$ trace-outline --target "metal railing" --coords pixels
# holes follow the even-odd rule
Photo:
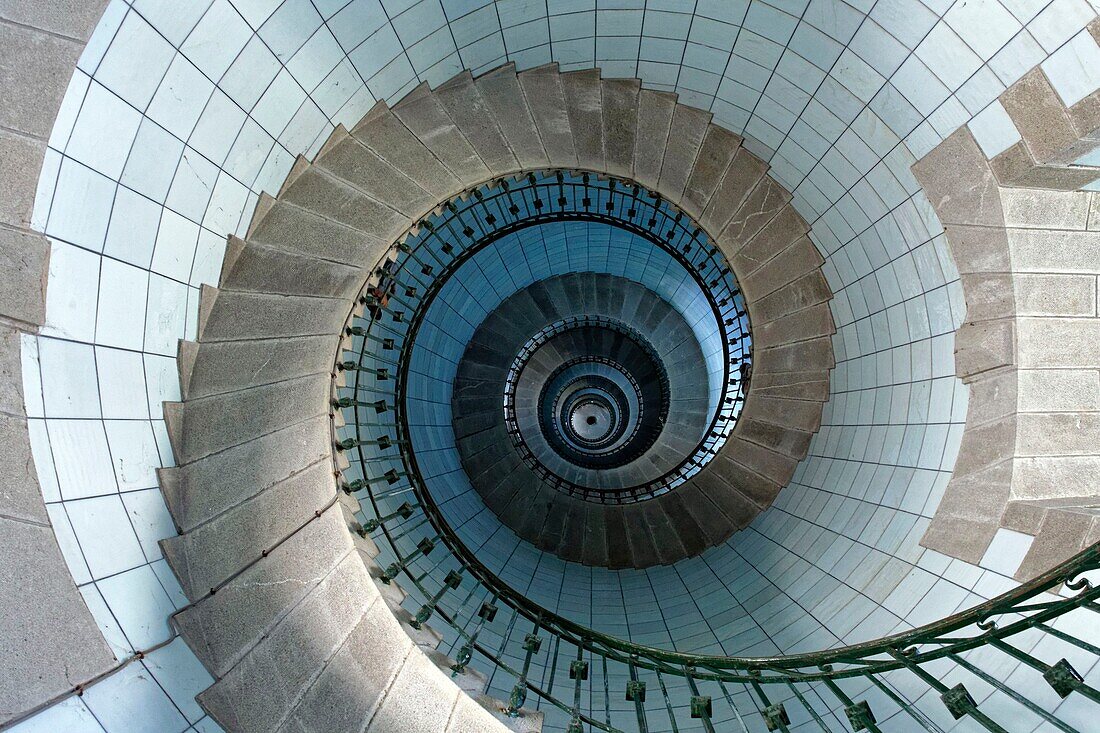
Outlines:
[[[349,328],[350,346],[337,368],[346,376],[333,405],[344,412],[347,424],[338,430],[337,445],[351,461],[339,487],[358,498],[363,513],[355,530],[372,537],[381,551],[382,582],[398,582],[408,595],[404,603],[415,626],[429,625],[440,633],[456,674],[473,667],[488,676],[489,693],[501,699],[508,714],[535,707],[546,715],[545,731],[613,731],[649,733],[688,731],[946,731],[955,728],[1015,733],[1044,725],[1044,730],[1087,731],[1082,721],[1098,721],[1100,691],[1084,677],[1100,658],[1094,635],[1074,630],[1100,628],[1100,592],[1084,574],[1100,570],[1100,547],[1092,547],[1032,581],[994,599],[926,626],[861,644],[790,656],[736,657],[682,653],[638,644],[583,626],[534,603],[484,565],[450,525],[422,476],[404,412],[404,378],[412,343],[408,314],[449,266],[406,241],[396,264],[379,274],[379,283],[394,283],[365,297],[365,314]],[[455,208],[450,225],[475,231],[469,210]],[[450,239],[440,229],[425,229],[438,255]],[[492,204],[519,217],[507,204],[509,188],[504,186]]]

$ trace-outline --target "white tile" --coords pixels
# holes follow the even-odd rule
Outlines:
[[[102,258],[98,310],[96,329],[96,344],[141,351],[143,345],[145,313],[149,275],[149,271],[107,258]]]
[[[151,268],[154,272],[181,282],[187,282],[194,259],[199,231],[199,226],[167,208],[162,211],[161,221],[154,250]]]
[[[125,571],[147,563],[120,496],[114,495],[67,501],[65,507],[84,556],[93,577],[98,579]]]
[[[187,148],[183,154],[166,201],[168,207],[195,223],[201,222],[207,209],[214,186],[219,174],[219,168],[194,150]]]
[[[199,21],[211,0],[196,0],[186,3],[164,3],[159,0],[135,0],[133,7],[174,45],[179,46]]]
[[[246,118],[246,113],[226,95],[219,90],[215,90],[209,100],[188,140],[188,145],[215,163],[222,163],[228,153]]]
[[[177,55],[173,61],[150,104],[147,113],[150,118],[181,140],[187,140],[213,91],[213,83],[182,55]]]
[[[122,499],[146,556],[152,560],[161,558],[161,553],[158,541],[177,534],[175,527],[159,488],[154,488],[129,492],[122,495]]]
[[[145,195],[154,201],[163,201],[168,192],[184,147],[183,142],[149,118],[144,118],[141,123],[120,182],[131,189]]]
[[[95,584],[129,642],[136,649],[147,649],[167,639],[171,634],[167,618],[176,610],[150,566],[145,565],[101,580]]]
[[[48,142],[49,146],[56,151],[63,151],[67,144],[91,81],[91,77],[77,69],[73,74],[55,118]],[[122,0],[116,0],[115,4],[121,4]]]
[[[131,106],[107,89],[93,81],[88,90],[64,153],[114,180],[119,178],[141,121],[141,114]]]
[[[126,15],[96,72],[96,79],[141,111],[145,109],[156,90],[176,50],[143,19],[134,11]]]
[[[155,474],[155,469],[160,466],[159,455],[150,423],[143,420],[106,420],[104,424],[118,486],[120,491],[149,488],[157,485]]]
[[[121,185],[117,190],[103,251],[105,255],[128,262],[138,267],[148,269],[151,259],[161,216],[161,206],[148,198]]]
[[[189,284],[196,287],[202,284],[217,286],[220,278],[221,267],[226,248],[226,238],[203,228],[200,233],[196,253]],[[232,228],[226,227],[227,232],[235,230],[235,222]]]
[[[148,403],[150,414],[158,418],[162,417],[162,410],[161,406],[164,401],[180,401],[180,390],[178,373],[175,358],[160,356],[146,353],[143,357],[145,369]]]
[[[101,416],[94,351],[90,345],[42,337],[39,341],[39,361],[42,372],[43,391],[45,402],[45,415],[49,417],[87,418]]]
[[[983,567],[1010,578],[1015,574],[1032,544],[1034,537],[1005,528],[999,528],[979,564]]]
[[[32,455],[37,476],[43,500],[48,503],[58,501],[62,498],[56,476],[48,434],[44,420],[38,419],[28,419],[27,424]]]
[[[141,353],[102,347],[96,347],[96,359],[99,375],[99,388],[103,417],[107,419],[147,419],[149,415],[146,397],[145,375]]]
[[[1100,85],[1100,48],[1087,30],[1077,34],[1068,43],[1053,54],[1041,65],[1055,90],[1066,106],[1072,106],[1094,92]]]
[[[185,337],[188,289],[186,285],[154,274],[150,276],[148,307],[146,313],[145,340],[144,350],[149,353],[174,357],[177,351],[178,340]]]
[[[95,251],[102,251],[110,213],[110,204],[114,196],[116,185],[114,181],[75,161],[67,158],[62,161],[47,223],[46,232],[49,236]]]
[[[195,699],[197,695],[211,685],[214,680],[182,639],[177,639],[167,646],[157,650],[145,658],[145,665],[190,721],[195,722],[203,718],[204,714]]]
[[[228,0],[215,0],[181,47],[182,53],[211,79],[218,81],[230,66],[252,36],[252,32],[245,21]]]
[[[1084,0],[1052,0],[1028,25],[1029,31],[1048,53],[1052,53],[1081,29],[1096,16],[1096,11]]]
[[[59,546],[73,580],[77,584],[83,584],[91,581],[91,575],[63,504],[59,503],[46,504],[47,513]]]
[[[66,500],[115,493],[117,489],[110,453],[102,422],[98,420],[72,420],[50,419],[46,424],[61,496]]]
[[[1022,26],[997,0],[968,0],[965,2],[955,3],[943,18],[983,59],[988,59],[1006,43]]]
[[[146,669],[139,663],[128,665],[87,690],[83,700],[101,722],[108,733],[180,733],[188,727],[187,721],[174,706]]]
[[[98,723],[79,697],[72,696],[62,700],[9,729],[9,733],[56,733],[60,731],[67,733],[103,733],[103,729]]]
[[[968,125],[970,129],[986,157],[991,159],[1010,147],[1021,139],[1019,132],[1001,104],[995,101],[988,107],[973,118]]]

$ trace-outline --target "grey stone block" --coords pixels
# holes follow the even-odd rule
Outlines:
[[[411,733],[434,733],[445,731],[461,692],[423,654],[413,653],[408,656],[367,727],[367,733],[391,733],[395,731],[407,731]],[[500,730],[491,721],[486,723],[485,731]]]
[[[602,171],[606,170],[603,133],[602,90],[599,68],[562,74],[560,78],[575,150],[579,166],[587,170]]]
[[[190,365],[186,376],[181,372],[181,384],[185,399],[195,399],[311,375],[331,372],[338,345],[337,336],[308,336],[298,337],[242,341],[205,342],[200,346],[191,342],[183,342],[177,364]],[[185,356],[184,350],[195,351]]]
[[[574,144],[572,131],[559,76],[555,65],[524,71],[518,75],[518,79],[539,134],[551,166],[561,168],[576,168],[578,164],[577,152]]]
[[[784,397],[790,399],[803,399],[823,402],[829,399],[829,373],[827,369],[816,371],[796,371],[767,373],[759,372],[752,376],[750,388],[754,394],[762,396]]]
[[[83,49],[83,42],[71,40],[30,28],[2,23],[0,27],[0,88],[4,89],[4,104],[0,112],[0,126],[44,140],[49,137],[57,111],[65,94],[76,63]],[[29,25],[36,26],[43,21],[40,17],[31,16]],[[0,12],[5,15],[9,9],[5,7]],[[6,1],[5,6],[14,4]]]
[[[733,159],[726,170],[699,220],[701,225],[710,233],[712,239],[722,232],[733,216],[737,213],[745,199],[756,187],[766,174],[768,168],[767,164],[743,148],[738,148]]]
[[[795,372],[803,372],[810,366],[820,369],[828,369],[834,366],[834,360],[831,339],[826,337],[819,338],[764,350],[755,355],[754,372],[758,375],[762,373]]]
[[[990,169],[989,164],[967,127],[962,126],[912,167],[913,174],[921,186],[943,224],[968,224],[1003,228],[1003,213],[998,192],[998,182]]]
[[[737,531],[747,526],[760,512],[762,508],[744,495],[741,491],[719,476],[717,466],[713,468],[709,465],[692,479],[692,484],[699,488],[700,493],[706,497],[728,521],[732,531]],[[749,476],[747,482],[755,484],[765,480],[742,470],[739,475],[727,469],[726,473],[733,478],[739,476]]]
[[[218,290],[203,286],[198,329],[199,339],[204,342],[293,337],[336,334],[340,331],[351,310],[351,304],[347,299]]]
[[[701,217],[741,144],[742,138],[718,124],[709,124],[707,129],[693,167],[686,183],[682,203],[683,208],[697,220]]]
[[[429,148],[410,131],[394,112],[388,109],[378,109],[369,114],[351,131],[351,135],[368,147],[392,166],[400,170],[421,188],[430,193],[437,202],[455,195],[464,185]]]
[[[637,122],[633,167],[635,179],[648,188],[656,190],[668,141],[669,133],[677,98],[672,94],[644,89],[639,92]]]
[[[766,175],[749,194],[721,232],[717,235],[715,242],[728,259],[733,259],[785,206],[790,198],[790,194],[772,179]],[[753,270],[737,273],[741,279]]]
[[[713,462],[724,461],[731,463],[736,463],[766,479],[772,484],[781,487],[788,483],[797,463],[794,459],[740,438],[736,434],[731,436]],[[743,487],[733,483],[737,488],[755,500],[767,496],[749,491],[750,486]],[[766,503],[758,502],[766,507]]]
[[[37,0],[31,3],[24,0],[3,0],[0,4],[0,17],[22,25],[44,30],[79,41],[86,41],[94,30],[104,9],[108,5],[108,0]]]
[[[467,188],[492,177],[490,171],[475,149],[458,128],[438,99],[430,94],[417,94],[415,89],[393,108],[393,112],[417,139],[423,143]],[[424,89],[427,85],[421,85],[418,90]]]
[[[1089,319],[1035,318],[1020,318],[1017,322],[1018,347],[1016,351],[1020,368],[1092,368],[1100,363],[1100,320]]]
[[[812,436],[812,431],[807,431],[744,416],[739,420],[737,432],[739,437],[795,459],[800,460],[806,457]],[[820,405],[818,405],[817,421],[820,422]]]
[[[285,733],[361,733],[411,650],[411,642],[401,630],[389,609],[384,603],[373,602],[368,606],[361,620],[301,699],[288,720],[299,727],[288,727]]]
[[[820,270],[814,270],[796,279],[784,286],[756,301],[748,304],[755,328],[765,323],[779,319],[808,307],[829,301],[832,297],[831,289]]]
[[[263,194],[258,209],[267,202],[267,213],[258,221],[249,236],[249,240],[303,255],[342,263],[357,267],[371,266],[378,261],[389,246],[388,242],[283,201],[276,201]]]
[[[802,237],[749,276],[739,280],[746,298],[753,300],[763,297],[806,274],[821,267],[823,258],[808,237]]]
[[[0,634],[4,651],[0,658],[0,726],[45,701],[62,694],[108,670],[115,660],[75,586],[49,526],[0,517],[0,577],[4,577],[4,591],[0,596]]]
[[[659,564],[660,558],[652,533],[643,514],[644,504],[629,504],[622,507],[622,514],[626,537],[629,548],[629,556],[632,560],[634,568],[644,568]]]
[[[483,99],[468,72],[464,72],[449,80],[433,91],[433,96],[437,98],[449,117],[476,151],[493,176],[499,176],[519,169],[519,163],[509,147],[503,134],[495,122],[490,109]]]
[[[457,700],[452,716],[446,728],[446,733],[491,733],[502,732],[509,729],[476,701],[466,696],[460,695]],[[533,725],[527,730],[536,731],[541,731],[543,713],[530,710],[529,715]]]
[[[820,303],[810,307],[778,319],[756,325],[753,329],[754,348],[761,349],[829,335],[836,333],[831,310],[827,303]]]
[[[275,628],[353,549],[348,528],[338,507],[326,512],[219,590],[176,616],[181,633],[193,651],[216,678],[223,677]],[[362,564],[356,555],[354,562]]]
[[[1016,332],[1015,323],[1010,319],[974,323],[964,323],[956,333],[956,343],[955,354],[956,374],[965,382],[987,372],[1013,365],[1016,359]]]
[[[322,173],[320,169],[312,167],[302,173],[287,190],[280,195],[281,199],[358,230],[378,240],[391,241],[408,229],[411,223],[409,217],[369,197],[359,190],[329,175]]]
[[[744,410],[744,414],[760,421],[807,432],[816,432],[820,426],[822,405],[816,402],[755,395],[750,391]]]
[[[22,336],[19,330],[6,324],[0,323],[0,388],[0,413],[5,413],[9,416],[21,417],[25,416],[22,370]]]
[[[29,228],[38,179],[46,149],[44,142],[0,129],[0,190],[5,191],[0,201],[0,222],[21,229]],[[5,260],[11,255],[5,255]]]
[[[48,526],[49,520],[46,512],[31,451],[26,418],[0,414],[0,445],[3,449],[0,453],[0,503],[0,516]]]
[[[516,75],[514,63],[509,63],[476,78],[475,83],[481,93],[482,98],[491,110],[507,141],[522,168],[527,170],[545,168],[550,164]]]
[[[410,218],[421,216],[436,201],[425,190],[381,158],[372,150],[353,137],[348,136],[318,156],[313,165],[348,183],[374,200],[382,203]]]
[[[681,536],[669,517],[665,507],[653,501],[648,501],[641,504],[643,519],[648,528],[660,564],[665,565],[671,564],[686,556],[687,552],[684,544],[685,538]]]
[[[667,145],[659,176],[658,187],[667,198],[677,204],[681,202],[688,179],[694,167],[711,119],[712,113],[677,103],[670,126]]]
[[[169,430],[178,463],[187,463],[278,430],[288,425],[328,411],[327,399],[330,387],[329,375],[314,375],[227,394],[189,401],[183,406],[182,421],[178,426],[169,425]]]
[[[302,295],[350,299],[361,287],[368,272],[362,268],[301,255],[230,236],[219,283],[223,289],[290,295]]]
[[[1093,525],[1094,515],[1084,512],[1080,513],[1071,511],[1051,510],[1046,513],[1042,521],[1040,529],[1016,573],[1016,579],[1025,582],[1067,560],[1085,548],[1086,539]]]
[[[330,461],[323,459],[306,469],[239,503],[208,522],[192,529],[186,534],[163,540],[161,544],[165,554],[189,599],[197,600],[295,531],[332,501],[336,493],[336,485]]]
[[[749,241],[731,258],[730,262],[736,272],[743,277],[758,269],[776,255],[809,231],[809,226],[795,210],[793,206],[787,204]]]
[[[331,441],[328,415],[323,413],[300,422],[294,422],[273,432],[176,468],[161,469],[158,477],[169,508],[177,525],[186,532],[266,490],[289,476],[330,455]]]
[[[636,79],[602,79],[602,121],[605,158],[605,164],[608,172],[614,175],[632,178],[635,140],[637,130],[638,98],[641,83]]]
[[[350,553],[328,574],[235,665],[211,687],[198,695],[201,705],[227,730],[258,731],[275,731],[356,627],[371,604],[377,602],[378,596],[357,553]]]

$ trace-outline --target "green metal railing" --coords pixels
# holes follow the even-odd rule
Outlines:
[[[415,306],[447,267],[416,247],[406,246],[375,282],[400,283],[392,298],[380,291],[364,296],[365,314],[349,328],[350,346],[336,366],[344,381],[333,404],[345,413],[346,425],[337,432],[337,446],[352,463],[340,486],[359,500],[362,512],[356,531],[372,538],[381,551],[382,582],[397,582],[408,594],[405,604],[414,627],[429,625],[442,635],[456,675],[474,667],[488,676],[489,691],[510,715],[535,707],[546,715],[546,731],[613,731],[651,733],[670,731],[947,731],[960,724],[970,730],[1016,733],[1043,724],[1050,730],[1089,730],[1081,721],[1100,721],[1100,691],[1085,678],[1100,657],[1100,591],[1085,575],[1100,569],[1100,546],[1092,547],[1011,592],[926,626],[860,644],[805,654],[764,657],[735,657],[683,653],[637,644],[584,626],[539,606],[494,573],[466,546],[423,481],[404,408],[407,371],[412,342],[407,329]],[[452,240],[436,229],[436,253]],[[461,226],[469,212],[456,207],[452,221]],[[416,271],[418,286],[398,275]]]

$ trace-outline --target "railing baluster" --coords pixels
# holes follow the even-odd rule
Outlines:
[[[958,720],[967,714],[988,730],[994,733],[1008,733],[1003,727],[978,710],[977,704],[961,682],[950,689],[939,680],[922,668],[903,652],[890,647],[887,652],[939,693],[942,700],[954,719]]]
[[[1075,691],[1096,702],[1100,702],[1100,692],[1083,681],[1082,676],[1063,658],[1053,665],[1049,665],[1000,639],[992,638],[989,642],[992,646],[1000,650],[1040,672],[1045,680],[1061,698],[1067,697],[1070,693]]]
[[[913,702],[903,698],[875,675],[871,674],[866,677],[879,689],[898,704],[900,708],[926,730],[932,733],[944,733],[943,729],[937,725],[922,712],[916,706]]]
[[[789,733],[788,725],[790,724],[789,716],[782,703],[772,704],[769,697],[759,682],[757,672],[750,683],[752,688],[760,699],[764,706],[760,711],[762,716],[769,731],[779,730],[783,733]]]
[[[803,707],[810,715],[817,725],[819,729],[825,733],[830,733],[824,722],[813,707],[792,682],[788,680],[785,684],[792,692],[799,701]]]
[[[854,731],[868,730],[872,733],[882,733],[877,725],[877,721],[869,705],[866,701],[855,702],[839,687],[835,681],[826,677],[823,682],[830,691],[844,706],[844,711]]]
[[[716,733],[713,725],[711,721],[712,709],[712,700],[710,696],[705,696],[701,695],[696,682],[689,668],[684,668],[684,675],[687,681],[692,695],[689,702],[690,708],[690,716],[694,719],[701,719],[705,733]]]
[[[505,713],[511,717],[516,717],[520,708],[525,704],[527,692],[527,678],[533,657],[541,648],[542,640],[538,635],[540,623],[536,620],[533,632],[527,634],[523,643],[523,648],[526,653],[521,675],[514,686],[509,698],[509,703]]]
[[[646,683],[639,679],[634,661],[632,658],[628,663],[629,678],[626,689],[626,700],[634,703],[635,710],[639,733],[648,733],[648,726],[645,709],[646,689]]]
[[[663,678],[659,669],[655,670],[657,678],[668,714],[672,732],[674,733],[678,733],[678,728],[673,710]]]
[[[1067,733],[1078,733],[1075,729],[1041,708],[1037,705],[1019,693],[964,659],[952,653],[949,658],[965,669],[1007,695],[1020,704],[1061,730]]]

